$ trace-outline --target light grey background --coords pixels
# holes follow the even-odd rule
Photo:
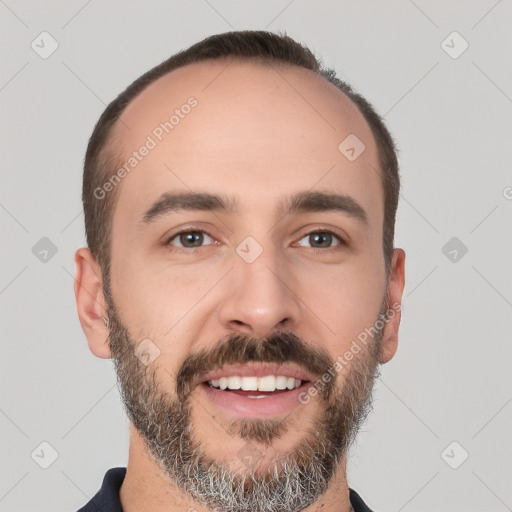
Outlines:
[[[510,385],[512,284],[510,268],[512,221],[511,133],[512,129],[511,0],[445,1],[232,1],[208,0],[127,2],[90,0],[39,2],[0,0],[0,28],[3,50],[0,82],[2,187],[0,197],[1,249],[0,461],[0,511],[75,511],[97,492],[107,468],[127,464],[129,426],[120,403],[111,361],[93,357],[78,322],[73,293],[74,251],[85,244],[80,198],[82,165],[88,136],[105,106],[136,77],[175,52],[211,34],[234,29],[265,29],[284,32],[304,43],[376,105],[399,144],[403,187],[398,216],[396,245],[407,250],[406,277],[400,345],[396,358],[382,368],[382,379],[375,389],[375,409],[350,453],[349,482],[376,511],[512,511],[512,390]],[[47,30],[60,46],[45,60],[30,45],[50,47],[38,34]],[[454,262],[441,249],[454,236],[469,249]],[[36,243],[47,236],[58,250],[43,263]],[[44,440],[58,452],[58,459],[46,470],[35,463],[52,455]],[[456,30],[470,47],[456,59],[449,55],[462,50],[464,42],[455,35],[442,42]],[[465,449],[470,456],[457,470],[449,467],[461,462]]]

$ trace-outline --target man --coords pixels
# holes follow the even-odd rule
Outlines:
[[[167,60],[138,79],[107,107],[94,129],[85,158],[83,196],[88,247],[77,250],[75,292],[80,320],[92,353],[114,361],[123,402],[131,423],[128,468],[112,468],[106,473],[100,492],[80,511],[252,511],[360,512],[370,510],[356,491],[348,487],[346,471],[347,451],[371,407],[372,388],[380,366],[390,360],[397,350],[401,298],[404,286],[404,251],[393,247],[395,215],[400,187],[394,141],[371,105],[317,61],[309,50],[288,37],[256,30],[214,35]]]

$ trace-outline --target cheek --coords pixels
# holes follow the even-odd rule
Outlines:
[[[157,373],[157,379],[164,384],[168,391],[174,390],[177,373],[183,360],[189,355],[191,334],[187,332],[187,327],[194,316],[194,306],[204,293],[198,285],[187,285],[176,276],[170,277],[170,271],[167,275],[151,273],[146,270],[130,271],[128,265],[124,270],[126,278],[117,280],[116,296],[115,300],[121,320],[128,328],[131,336],[137,344],[148,338],[157,348],[150,344],[152,351],[158,350],[158,354],[152,363]]]
[[[131,334],[155,339],[165,354],[167,347],[175,353],[174,362],[186,356],[190,348],[189,344],[201,326],[215,324],[212,314],[229,296],[232,291],[231,286],[243,286],[233,281],[227,288],[225,283],[218,283],[219,279],[229,269],[233,262],[214,258],[188,265],[172,265],[161,258],[150,265],[146,256],[132,252],[129,257],[118,258],[112,268],[112,283],[115,291],[114,298],[122,320],[129,327]],[[326,339],[326,350],[340,353],[363,330],[373,325],[377,318],[384,291],[384,274],[383,263],[374,256],[374,251],[362,251],[336,263],[326,264],[312,260],[289,260],[284,267],[290,289],[291,299],[298,302],[300,314],[296,321],[314,336]],[[207,293],[215,287],[214,294]]]
[[[385,277],[384,270],[374,261],[360,261],[356,264],[329,268],[325,274],[313,273],[302,276],[301,294],[298,296],[303,298],[304,302],[318,320],[322,329],[326,334],[326,340],[331,339],[330,348],[338,353],[348,346],[357,335],[374,324],[378,317],[385,289]]]
[[[174,350],[181,350],[181,345],[186,345],[186,340],[180,341],[181,336],[179,335],[201,308],[200,304],[209,290],[213,288],[222,272],[209,266],[203,268],[197,265],[174,267],[167,265],[149,265],[146,258],[134,256],[118,265],[115,274],[115,301],[122,314],[121,318],[129,326],[132,333],[161,340],[164,348],[170,342]]]

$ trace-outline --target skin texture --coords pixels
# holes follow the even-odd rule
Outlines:
[[[359,334],[373,325],[386,306],[400,304],[404,286],[405,251],[395,249],[387,283],[382,248],[383,198],[375,140],[366,121],[347,97],[324,79],[307,70],[219,60],[186,66],[158,79],[129,104],[115,128],[122,162],[141,146],[154,129],[192,96],[198,103],[117,186],[117,202],[113,217],[110,290],[104,290],[102,271],[86,247],[75,254],[76,271],[75,292],[80,321],[92,353],[101,358],[114,358],[123,388],[156,400],[158,390],[164,394],[153,419],[165,423],[164,413],[179,402],[177,383],[184,363],[203,350],[211,364],[220,360],[216,351],[226,336],[253,346],[284,331],[294,334],[292,348],[309,356],[308,347],[332,362],[346,352]],[[253,445],[262,448],[258,468],[245,468],[236,456],[251,436],[241,436],[239,428],[194,386],[186,396],[193,439],[201,445],[205,458],[240,472],[263,471],[277,461],[276,456],[290,453],[313,436],[329,405],[348,419],[341,432],[347,437],[365,411],[378,364],[389,362],[398,348],[399,310],[370,344],[339,371],[328,398],[317,395],[287,416],[278,438],[271,429],[254,431]],[[151,454],[132,421],[127,475],[119,493],[124,511],[210,510],[181,488]],[[168,191],[205,192],[231,196],[239,202],[240,212],[180,211],[145,224],[139,220],[161,194]],[[325,211],[283,215],[275,210],[283,197],[309,190],[349,195],[366,210],[368,225],[348,215]],[[303,510],[350,511],[345,446],[329,477],[327,490]],[[131,349],[147,338],[160,350],[159,356],[146,368],[134,360]],[[179,229],[188,227],[206,231],[202,247],[192,250],[182,246],[187,240],[178,236],[168,246],[164,245]],[[349,134],[355,134],[367,147],[352,163],[337,148]],[[329,248],[319,248],[308,235],[319,228],[332,231],[348,243],[340,246],[334,237]],[[250,235],[263,250],[256,260],[248,264],[235,250]],[[350,416],[338,400],[346,394],[360,410]],[[333,424],[325,424],[323,440],[333,433]],[[108,316],[114,321],[109,333],[103,319]],[[143,425],[144,407],[135,411]]]

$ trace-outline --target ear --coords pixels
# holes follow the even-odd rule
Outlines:
[[[398,334],[401,317],[401,303],[403,291],[405,283],[405,251],[402,249],[395,249],[393,254],[389,279],[387,302],[388,306],[388,310],[386,314],[387,321],[384,327],[383,337],[379,357],[379,363],[384,364],[393,358],[398,348]]]
[[[107,308],[103,293],[103,285],[100,266],[95,260],[90,250],[84,247],[77,250],[75,254],[75,275],[74,290],[78,314],[81,325],[88,342],[89,348],[94,355],[101,358],[112,358],[108,337],[110,332],[104,322],[107,317]]]

